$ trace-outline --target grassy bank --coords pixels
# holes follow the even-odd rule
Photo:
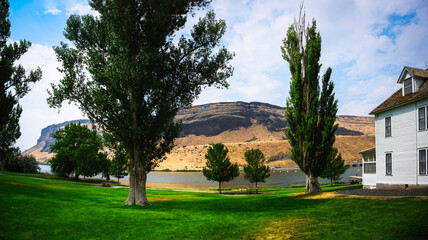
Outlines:
[[[144,207],[123,205],[128,189],[124,188],[103,188],[61,179],[50,176],[6,173],[0,176],[0,239],[189,239],[238,239],[242,238],[342,239],[422,239],[427,236],[428,198],[370,198],[337,196],[328,192],[313,196],[302,195],[303,188],[275,189],[266,189],[275,193],[259,195],[236,195],[232,193],[221,195],[213,193],[149,189],[148,196],[153,205]],[[327,188],[323,190],[328,191],[343,187]]]

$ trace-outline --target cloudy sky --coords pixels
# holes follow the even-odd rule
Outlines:
[[[323,73],[328,66],[333,69],[332,79],[335,83],[336,96],[339,100],[339,114],[354,115],[365,115],[399,88],[396,82],[399,74],[404,66],[425,68],[428,61],[428,1],[420,0],[393,1],[357,0],[340,1],[336,0],[305,0],[306,15],[308,19],[315,18],[322,37],[322,55]],[[257,101],[284,106],[288,95],[290,74],[288,70],[288,65],[281,57],[280,46],[288,28],[298,14],[300,1],[292,0],[214,0],[211,7],[219,18],[225,19],[228,27],[222,42],[229,50],[235,52],[236,56],[232,62],[235,69],[234,76],[229,79],[230,89],[205,89],[194,104],[200,104],[230,101]],[[43,74],[42,80],[34,86],[31,92],[21,100],[23,111],[20,121],[22,136],[16,143],[23,151],[35,145],[42,129],[48,125],[85,117],[73,104],[69,105],[65,104],[61,109],[50,109],[46,103],[47,91],[51,83],[58,83],[62,75],[55,69],[59,66],[52,48],[65,40],[62,33],[67,19],[71,14],[98,14],[90,9],[86,0],[10,0],[11,41],[26,39],[33,43],[32,48],[18,61],[28,69],[42,68]],[[205,11],[200,11],[181,32],[185,34]]]

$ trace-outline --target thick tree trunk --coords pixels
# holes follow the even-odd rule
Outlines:
[[[139,132],[138,115],[139,113],[138,108],[139,104],[135,97],[133,89],[129,89],[130,103],[130,109],[132,113],[132,131],[129,138],[133,140],[129,148],[130,166],[130,177],[129,179],[130,183],[129,194],[125,204],[134,205],[134,204],[143,206],[147,205],[151,205],[146,196],[146,190],[147,170],[144,166],[142,157],[141,155],[143,151],[139,148],[139,144],[135,135]]]
[[[319,183],[318,178],[313,176],[312,173],[308,172],[310,173],[306,174],[306,187],[305,192],[308,193],[313,193],[322,192],[322,190]]]
[[[147,205],[151,205],[147,199],[146,192],[146,188],[147,174],[145,170],[142,165],[142,162],[138,153],[140,151],[133,150],[134,155],[134,159],[131,159],[130,163],[129,182],[130,180],[129,194],[125,204],[130,205],[139,205],[143,206]]]
[[[5,169],[4,171],[5,160],[6,159],[2,158],[0,160],[1,169],[1,173],[4,174],[4,173]]]
[[[78,173],[77,175],[76,173],[74,179],[75,177],[75,181],[78,181],[79,177]]]
[[[221,194],[221,182],[219,182],[219,194]]]
[[[120,186],[120,181],[118,177],[118,183]]]
[[[135,203],[135,188],[136,184],[135,175],[135,170],[134,161],[131,156],[129,166],[129,192],[127,200],[126,199],[125,204],[130,205],[134,205]]]
[[[3,149],[0,149],[0,159],[1,173],[4,174],[5,168],[6,154],[1,154],[4,153]]]
[[[146,170],[145,172],[144,169],[140,172],[139,177],[139,179],[136,186],[137,187],[135,195],[135,204],[143,206],[147,205],[151,205],[151,203],[147,200],[146,191],[146,187],[147,175]]]

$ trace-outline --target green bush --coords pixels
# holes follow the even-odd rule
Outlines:
[[[14,155],[9,158],[5,163],[5,169],[8,171],[18,172],[25,173],[38,173],[40,170],[40,166],[39,168],[38,163],[33,155]]]

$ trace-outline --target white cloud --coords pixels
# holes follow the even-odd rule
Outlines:
[[[327,67],[333,67],[332,79],[335,83],[336,96],[339,100],[339,114],[366,115],[400,87],[395,82],[404,65],[424,68],[428,53],[428,5],[422,0],[401,1],[397,0],[385,1],[359,0],[348,1],[328,0],[323,1],[307,0],[305,4],[307,19],[316,18],[318,30],[322,37],[322,72]],[[194,103],[196,104],[225,101],[262,101],[283,106],[288,95],[290,75],[287,62],[281,58],[280,46],[288,28],[299,13],[300,1],[268,0],[244,0],[240,1],[216,0],[211,4],[218,18],[226,19],[228,28],[222,42],[229,50],[235,52],[236,56],[232,62],[235,69],[234,76],[229,79],[230,89],[206,88]],[[34,44],[22,61],[31,68],[41,65],[44,73],[42,82],[36,84],[32,92],[21,101],[24,111],[21,119],[23,135],[18,142],[24,149],[34,144],[42,128],[49,124],[70,120],[82,117],[80,111],[75,107],[64,107],[58,116],[57,110],[49,109],[46,103],[46,90],[52,82],[56,82],[62,77],[56,69],[59,65],[51,47]],[[58,8],[69,14],[99,14],[92,10],[86,2],[79,0],[72,0],[65,2],[57,1]],[[186,27],[177,34],[188,33],[199,17],[205,16],[205,12],[196,12],[195,18],[190,18]],[[411,16],[408,22],[394,22],[394,17],[399,18],[407,15]],[[386,28],[390,34],[383,34]],[[54,9],[49,6],[44,9]],[[20,140],[26,138],[30,140]]]
[[[47,90],[50,86],[51,83],[59,83],[59,81],[62,76],[57,69],[60,65],[56,58],[54,51],[51,47],[38,44],[33,44],[29,51],[17,62],[24,66],[26,70],[33,70],[40,66],[43,72],[42,79],[41,81],[36,83],[30,92],[22,99],[20,101],[23,111],[20,120],[21,132],[22,134],[17,143],[21,150],[25,150],[35,145],[42,129],[43,128],[49,125],[63,122],[69,120],[85,118],[84,117],[80,110],[73,105],[64,104],[59,113],[57,109],[50,109],[46,101],[48,95]]]
[[[73,5],[67,8],[66,7],[67,13],[67,15],[75,14],[80,15],[84,15],[88,14],[96,16],[99,16],[99,13],[96,11],[92,10],[92,8],[87,4],[77,3]]]
[[[44,11],[44,14],[48,14],[57,15],[61,13],[62,11],[58,9],[55,7],[53,8],[51,8]]]
[[[384,100],[400,87],[395,83],[397,75],[405,65],[423,68],[428,54],[428,50],[425,46],[428,39],[428,6],[422,1],[375,1],[365,0],[345,1],[329,0],[325,1],[307,0],[305,4],[307,21],[316,18],[317,27],[322,37],[322,74],[328,66],[333,68],[332,80],[336,83],[336,95],[339,99],[340,106],[339,113],[357,113],[367,115],[369,111],[354,108],[346,109],[351,102],[367,103],[371,108]],[[260,0],[246,1],[235,1],[219,0],[213,2],[212,6],[218,17],[225,19],[228,27],[226,34],[223,38],[223,42],[229,50],[235,52],[236,56],[232,62],[235,69],[234,76],[229,79],[230,88],[225,94],[217,95],[230,99],[237,99],[247,101],[266,101],[270,103],[284,106],[285,100],[288,95],[290,76],[287,63],[281,57],[280,47],[287,30],[299,13],[300,2],[292,1],[264,1]],[[207,103],[214,99],[204,91],[196,103]],[[407,15],[414,16],[408,23],[394,22],[393,18]],[[382,35],[384,30],[388,28],[391,35]],[[196,19],[191,19],[190,23],[195,24]]]

